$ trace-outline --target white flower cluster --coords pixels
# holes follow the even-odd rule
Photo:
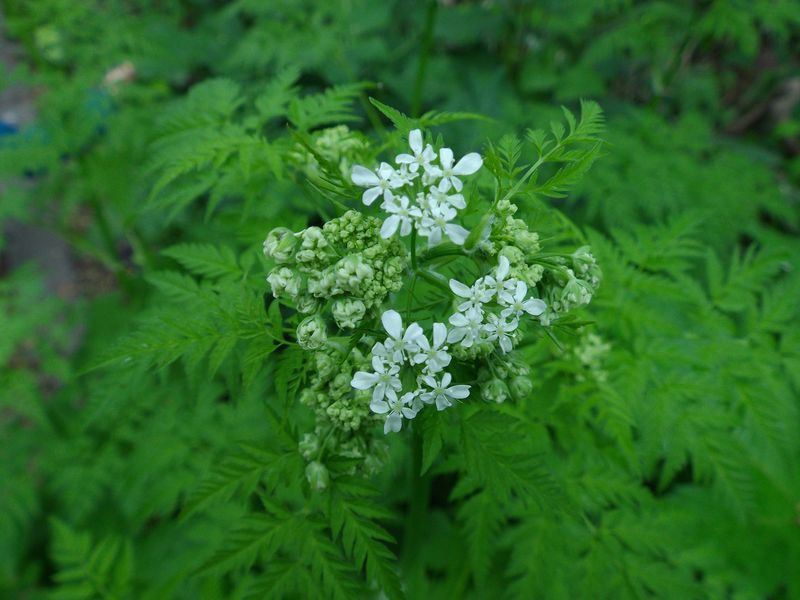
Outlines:
[[[486,342],[499,344],[504,353],[510,352],[513,346],[511,336],[518,328],[520,318],[524,315],[539,316],[546,310],[546,303],[539,298],[528,298],[528,288],[525,282],[509,276],[510,264],[507,258],[501,255],[497,266],[491,274],[480,278],[470,287],[454,279],[449,280],[450,290],[463,301],[457,306],[458,312],[450,316],[449,321],[453,327],[448,334],[447,341],[451,343],[460,342],[464,348],[470,348]],[[488,312],[487,305],[494,301],[501,309],[499,313]]]
[[[394,310],[384,311],[381,319],[388,336],[383,342],[377,342],[372,349],[372,372],[362,371],[355,372],[350,385],[357,390],[373,389],[370,408],[375,414],[386,414],[384,433],[401,431],[403,419],[413,419],[425,404],[435,404],[439,411],[452,406],[452,401],[469,397],[469,385],[450,385],[452,378],[451,374],[443,371],[450,363],[451,357],[445,344],[448,337],[446,326],[442,323],[434,323],[432,340],[428,340],[420,324],[413,323],[404,328],[400,314]],[[415,377],[416,388],[411,391],[404,391],[401,379],[401,368],[405,365],[419,369]]]
[[[418,128],[409,133],[409,145],[412,153],[398,154],[395,159],[396,168],[383,161],[374,172],[361,165],[354,165],[350,178],[356,185],[366,188],[362,196],[363,203],[369,207],[378,197],[384,198],[380,207],[390,215],[383,222],[380,233],[383,238],[389,238],[399,230],[401,236],[409,235],[414,228],[420,236],[428,238],[428,246],[436,246],[445,236],[458,245],[463,245],[469,233],[464,227],[451,222],[457,215],[457,211],[466,207],[466,201],[462,194],[463,184],[460,177],[474,174],[483,166],[483,160],[477,152],[469,153],[455,163],[453,151],[445,146],[437,154],[430,144],[423,145],[422,133]]]

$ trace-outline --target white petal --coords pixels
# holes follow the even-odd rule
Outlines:
[[[509,274],[510,264],[508,258],[505,256],[501,255],[499,259],[499,263],[496,272],[498,280],[503,280]]]
[[[402,153],[395,157],[395,162],[398,164],[409,164],[414,162],[415,160],[414,156],[406,153]]]
[[[361,371],[357,371],[354,375],[351,381],[351,386],[356,389],[363,390],[367,389],[374,385],[377,380],[377,374]]]
[[[469,235],[469,231],[463,227],[459,225],[453,224],[447,224],[445,228],[446,232],[448,236],[452,242],[458,245],[463,245]]]
[[[407,219],[402,221],[402,226],[401,224],[400,232],[401,236],[406,236],[410,234],[412,230],[412,224],[410,220]]]
[[[390,408],[388,403],[383,400],[377,400],[379,401],[374,401],[370,403],[370,407],[371,411],[377,414],[384,414],[389,412]]]
[[[446,340],[447,334],[447,330],[445,324],[441,323],[433,323],[433,348],[439,348]]]
[[[385,162],[382,162],[379,167],[377,171],[379,177],[385,180],[389,179],[395,174],[395,170],[392,166]]]
[[[430,231],[428,238],[428,247],[432,247],[438,245],[441,241],[442,233],[440,228],[435,228]]]
[[[416,417],[417,413],[417,411],[411,408],[405,407],[404,406],[401,410],[402,415],[407,419],[412,419]]]
[[[449,317],[449,323],[457,327],[463,327],[468,325],[469,321],[466,315],[462,313],[455,313]]]
[[[362,200],[365,205],[369,206],[381,195],[381,191],[379,187],[373,187],[365,191],[362,196]]]
[[[407,343],[415,343],[419,338],[424,337],[424,332],[422,328],[416,323],[411,323],[407,328],[403,336],[403,341]]]
[[[450,177],[450,180],[453,186],[457,192],[461,192],[463,188],[463,183],[456,177]]]
[[[357,185],[365,187],[379,185],[379,179],[375,173],[360,165],[354,165],[351,172],[351,180]]]
[[[458,296],[464,298],[471,298],[472,293],[471,289],[464,284],[454,279],[449,279],[449,286],[453,293]]]
[[[422,152],[423,146],[422,134],[420,129],[414,129],[409,132],[409,146],[416,154],[420,154]]]
[[[394,310],[389,310],[384,312],[381,318],[384,327],[387,332],[392,338],[399,339],[401,338],[403,334],[402,319],[399,313]]]
[[[502,350],[506,353],[510,352],[513,348],[510,338],[506,336],[504,336],[500,338],[500,345]]]
[[[397,230],[401,220],[399,216],[395,215],[391,215],[384,221],[382,225],[380,230],[380,234],[382,238],[387,239],[393,236]]]
[[[454,157],[452,149],[445,147],[441,148],[439,154],[441,166],[445,169],[452,167]]]
[[[453,343],[458,342],[462,340],[466,334],[466,329],[462,328],[455,328],[450,330],[449,334],[447,339],[449,343]]]
[[[431,388],[433,388],[437,387],[437,383],[435,378],[434,377],[429,375],[424,375],[421,379],[425,384]]]
[[[438,395],[436,398],[436,406],[439,411],[441,411],[447,408],[452,406],[452,404],[448,398],[443,395]]]
[[[526,312],[533,316],[538,316],[542,314],[546,309],[546,303],[540,299],[530,298],[522,305]]]
[[[391,413],[387,418],[384,427],[384,433],[388,434],[389,431],[394,432],[399,432],[402,427],[402,418],[399,414],[395,413]]]
[[[442,377],[441,383],[441,387],[445,388],[449,385],[452,380],[452,375],[449,373],[445,373]]]
[[[446,392],[448,396],[452,398],[459,399],[463,399],[468,397],[470,392],[469,393],[470,385],[456,385],[448,388]]]
[[[477,153],[473,152],[466,155],[460,159],[453,169],[453,173],[456,175],[470,175],[478,171],[482,167],[483,163],[481,156]]]

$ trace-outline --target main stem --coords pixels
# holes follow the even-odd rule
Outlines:
[[[415,428],[413,432],[409,479],[409,508],[404,528],[403,553],[405,564],[412,565],[419,554],[419,549],[425,537],[430,489],[430,480],[428,476],[421,475],[423,454],[422,447],[422,435]]]

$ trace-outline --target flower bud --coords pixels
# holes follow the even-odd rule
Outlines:
[[[282,296],[297,297],[301,283],[300,275],[285,267],[277,267],[268,275],[267,280],[271,287],[275,298]]]
[[[337,369],[338,365],[334,358],[329,354],[325,352],[317,352],[315,355],[315,365],[317,374],[323,379],[326,380],[333,376]]]
[[[340,299],[334,302],[332,309],[333,316],[340,329],[351,328],[355,328],[363,318],[366,311],[366,307],[362,301],[358,299]]]
[[[501,379],[493,378],[487,384],[482,387],[482,395],[484,399],[489,402],[502,403],[508,399],[509,395],[509,391],[507,386]]]
[[[265,256],[274,260],[279,263],[284,263],[290,261],[293,255],[297,244],[297,239],[294,233],[290,230],[284,227],[279,227],[270,231],[263,244],[263,251]]]
[[[533,391],[533,384],[528,376],[518,375],[511,380],[510,389],[512,397],[519,402],[524,399]]]
[[[302,456],[308,461],[312,456],[316,455],[319,449],[319,439],[314,433],[305,433],[302,440],[298,443],[298,449]]]
[[[301,348],[308,350],[315,350],[321,347],[327,339],[327,332],[325,323],[319,315],[316,315],[305,318],[300,324],[297,329],[297,341]]]
[[[317,461],[313,461],[307,465],[305,472],[306,477],[313,491],[323,491],[328,486],[330,479],[328,471],[324,465]]]
[[[346,290],[357,291],[363,281],[371,279],[374,275],[373,270],[359,255],[350,255],[343,258],[336,263],[334,270],[337,285]]]
[[[302,295],[295,299],[296,310],[302,314],[309,314],[315,312],[319,308],[319,303],[315,297],[307,295]]]

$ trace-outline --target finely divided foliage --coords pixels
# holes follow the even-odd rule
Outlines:
[[[453,105],[474,106],[467,79],[504,114],[501,122],[470,113],[431,111],[412,117],[389,105],[389,87],[326,84],[367,73],[388,56],[405,56],[407,45],[387,34],[406,5],[361,1],[296,3],[173,3],[176,24],[150,21],[155,3],[128,1],[146,8],[122,21],[109,9],[108,27],[135,27],[109,56],[150,55],[140,81],[120,90],[111,115],[77,118],[91,101],[69,77],[53,77],[42,120],[45,131],[0,147],[0,171],[19,164],[32,179],[2,198],[0,216],[17,215],[63,188],[71,190],[57,211],[67,239],[114,276],[113,291],[69,307],[39,285],[42,278],[26,267],[0,281],[0,438],[0,596],[96,599],[183,598],[777,598],[800,597],[798,418],[800,348],[794,204],[776,190],[759,154],[730,149],[674,102],[701,108],[724,82],[680,78],[696,53],[715,40],[745,47],[790,35],[788,3],[756,2],[754,10],[638,2],[633,17],[593,2],[569,8],[581,26],[554,20],[524,39],[493,11],[503,3],[429,3],[452,21],[430,28],[435,44],[426,85]],[[43,0],[71,33],[55,37],[49,11],[35,3],[14,3],[43,60],[59,49],[70,57],[90,37],[88,60],[100,56],[87,5]],[[626,88],[645,79],[649,108],[616,109],[607,134],[599,105],[577,97]],[[552,81],[595,81],[593,89],[563,95],[579,114],[532,104]],[[87,337],[74,359],[65,360],[76,322],[86,322]],[[492,60],[454,63],[446,48],[473,58],[478,37]],[[652,47],[665,61],[628,63],[622,57]],[[408,76],[393,63],[384,81],[398,89]],[[652,21],[670,22],[670,37],[641,32]],[[713,60],[740,65],[741,55],[728,45]],[[522,2],[519,16],[538,23],[541,9]],[[738,229],[713,220],[721,205]],[[512,89],[496,77],[505,68],[516,74]],[[469,14],[484,16],[475,32],[464,28]],[[524,129],[550,116],[556,120],[544,129]],[[265,82],[258,77],[298,58]],[[85,228],[87,212],[103,225]],[[320,36],[318,23],[340,36]]]

